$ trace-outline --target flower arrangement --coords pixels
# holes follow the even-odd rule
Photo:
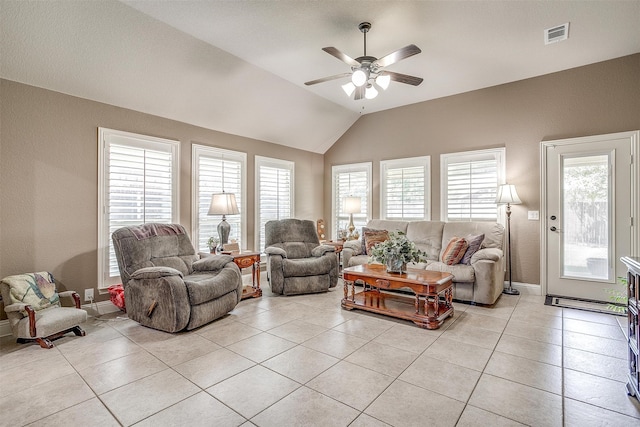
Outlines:
[[[388,240],[377,244],[371,249],[370,261],[374,261],[379,262],[387,266],[387,272],[402,272],[405,268],[407,263],[412,262],[420,262],[426,260],[426,254],[417,248],[414,243],[407,238],[405,232],[391,232]]]
[[[207,245],[212,253],[216,248],[218,246],[219,240],[217,237],[210,237],[207,242]]]

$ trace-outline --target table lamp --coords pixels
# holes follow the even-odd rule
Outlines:
[[[227,245],[231,227],[226,220],[226,215],[240,214],[236,201],[235,194],[224,192],[212,195],[211,203],[207,215],[222,215],[222,219],[217,228],[220,240],[217,249],[218,253],[222,251],[225,243]]]

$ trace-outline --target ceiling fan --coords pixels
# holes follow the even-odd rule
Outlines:
[[[412,44],[397,50],[379,59],[372,56],[367,56],[366,47],[366,35],[372,25],[368,22],[361,22],[358,27],[364,36],[364,55],[354,59],[343,53],[335,47],[326,47],[322,50],[351,66],[351,72],[343,73],[306,82],[305,85],[312,85],[351,76],[351,81],[342,87],[349,97],[354,93],[354,99],[358,100],[363,98],[372,99],[376,97],[378,93],[376,86],[386,90],[391,80],[415,86],[420,85],[424,79],[417,77],[385,70],[383,69],[401,60],[422,52],[418,47]]]

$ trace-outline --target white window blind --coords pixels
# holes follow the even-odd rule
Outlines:
[[[380,161],[381,177],[381,218],[397,220],[430,220],[429,176],[430,156]]]
[[[446,221],[498,221],[498,207],[495,201],[498,184],[504,183],[504,148],[442,155],[441,160],[442,188],[442,218]]]
[[[99,265],[99,287],[107,287],[119,281],[119,272],[111,237],[112,232],[124,226],[138,225],[149,222],[170,223],[177,222],[178,214],[178,142],[100,128],[99,133],[100,170],[99,175],[100,194],[99,203]]]
[[[275,220],[284,219],[293,217],[294,202],[294,163],[289,161],[256,156],[256,177],[257,181],[256,185],[257,191],[256,212],[258,212],[256,219],[258,232],[256,233],[257,243],[257,247],[259,251],[264,251],[265,247],[265,225],[268,220]]]
[[[193,198],[195,206],[192,207],[194,214],[192,224],[193,243],[199,251],[208,252],[207,240],[211,237],[218,237],[217,227],[222,219],[222,215],[207,215],[213,194],[222,192],[235,194],[237,204],[240,214],[236,215],[226,215],[226,221],[231,227],[228,241],[236,240],[244,250],[247,246],[243,239],[244,235],[243,225],[246,217],[245,208],[246,204],[245,185],[245,176],[246,154],[238,152],[194,144],[192,148],[193,181]]]
[[[349,223],[349,214],[344,213],[344,197],[361,197],[361,212],[353,214],[354,225],[358,231],[365,225],[370,216],[371,208],[371,163],[361,163],[359,164],[333,166],[332,169],[332,234],[336,239],[340,230],[346,230]]]

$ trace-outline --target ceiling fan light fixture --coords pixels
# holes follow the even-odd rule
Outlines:
[[[351,82],[348,83],[341,86],[345,93],[350,97],[353,93],[357,87]]]
[[[373,99],[378,95],[378,91],[371,85],[370,85],[366,88],[365,93],[365,98],[368,99]]]
[[[360,87],[364,85],[368,80],[369,76],[367,72],[361,69],[357,69],[353,72],[352,77],[352,82],[356,87]]]
[[[384,90],[388,88],[391,79],[389,75],[378,75],[375,80],[375,83]]]

